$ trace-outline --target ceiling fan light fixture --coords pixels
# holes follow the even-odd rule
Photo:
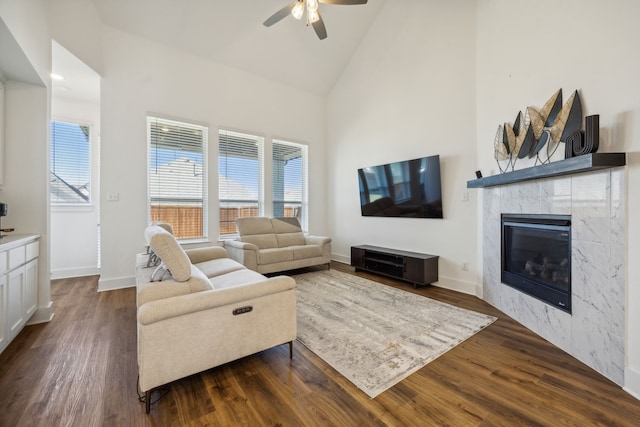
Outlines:
[[[307,8],[309,11],[313,10],[317,10],[319,5],[317,0],[306,0]]]
[[[292,16],[296,19],[299,20],[301,19],[304,13],[304,2],[299,1],[293,8],[291,11]]]
[[[311,8],[308,12],[307,17],[308,15],[308,24],[312,24],[318,21],[319,21],[320,17],[318,12],[316,8],[316,10],[311,10]]]

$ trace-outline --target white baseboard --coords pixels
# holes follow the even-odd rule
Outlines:
[[[52,320],[54,316],[53,303],[50,301],[46,307],[39,307],[33,315],[27,322],[26,325],[31,325],[48,322]]]
[[[88,276],[98,275],[101,273],[97,267],[83,267],[81,268],[64,269],[54,270],[51,271],[51,280],[60,279]]]
[[[331,255],[332,259],[332,260],[340,262],[345,264],[350,265],[351,261],[349,256],[340,255],[334,254]]]
[[[471,295],[477,296],[478,292],[478,288],[477,284],[473,283],[450,278],[445,276],[439,276],[439,281],[433,284],[435,286]]]
[[[98,292],[114,290],[118,289],[122,289],[136,286],[135,281],[135,276],[128,276],[126,277],[117,278],[109,279],[104,279],[100,278],[98,284]]]
[[[625,375],[624,384],[623,390],[624,390],[635,398],[640,400],[640,372],[630,367],[625,367]]]

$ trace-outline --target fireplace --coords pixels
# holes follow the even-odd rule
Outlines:
[[[571,314],[571,216],[564,215],[502,214],[502,273],[501,278],[503,283]]]

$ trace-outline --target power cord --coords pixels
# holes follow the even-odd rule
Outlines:
[[[151,401],[150,405],[153,405],[163,398],[164,396],[168,394],[169,390],[169,388],[155,388],[157,389],[153,389],[149,396],[151,396],[154,391],[156,391],[160,392],[160,394],[156,399]],[[146,394],[142,392],[141,391],[139,387],[139,374],[136,381],[136,391],[138,395],[138,398],[139,402],[147,404],[146,403]]]

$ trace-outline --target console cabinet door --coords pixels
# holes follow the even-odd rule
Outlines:
[[[364,268],[365,266],[365,250],[360,248],[355,247],[351,247],[351,265],[355,267],[356,268]]]

